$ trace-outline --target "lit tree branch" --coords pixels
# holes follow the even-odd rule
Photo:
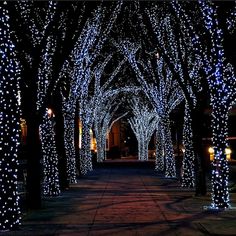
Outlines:
[[[147,105],[141,103],[137,98],[134,98],[130,100],[130,102],[132,110],[134,116],[132,117],[128,120],[135,135],[137,139],[138,143],[139,156],[139,160],[143,161],[147,161],[148,159],[148,146],[151,138],[154,132],[157,128],[159,121],[159,117],[156,112],[157,111],[151,110],[149,109]]]
[[[156,62],[155,68],[152,65],[150,60],[138,59],[136,57],[138,50],[140,46],[130,42],[131,41],[124,41],[119,44],[116,44],[121,51],[126,57],[133,69],[139,82],[140,82],[145,93],[152,103],[156,110],[156,111],[160,118],[160,124],[165,131],[165,155],[166,163],[165,173],[166,177],[175,177],[176,175],[174,159],[174,154],[169,125],[169,115],[172,110],[183,100],[183,95],[182,91],[178,85],[176,81],[173,80],[171,72],[165,64],[162,58]],[[152,81],[154,81],[157,85],[151,83],[147,83],[145,76],[146,74],[153,75]],[[166,67],[167,74],[165,77],[163,72]],[[141,72],[140,65],[144,66]],[[156,71],[158,77],[156,77],[154,71]]]

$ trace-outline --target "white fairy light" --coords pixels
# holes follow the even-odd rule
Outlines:
[[[212,113],[212,126],[213,138],[212,138],[214,149],[214,157],[212,175],[212,200],[211,207],[217,209],[230,208],[229,199],[228,182],[229,172],[228,161],[227,163],[225,151],[227,146],[228,128],[227,129],[228,119],[228,114],[234,102],[234,97],[236,93],[236,81],[234,73],[234,69],[231,64],[226,64],[223,46],[223,32],[219,25],[216,7],[213,3],[203,2],[205,1],[199,1],[199,5],[201,10],[206,28],[210,36],[211,43],[209,46],[212,56],[204,67],[208,80],[208,84],[210,89]]]
[[[129,118],[129,123],[137,139],[138,143],[138,157],[140,161],[147,161],[148,159],[148,146],[151,138],[154,132],[157,128],[159,121],[159,117],[155,110],[150,108],[135,97],[131,99],[130,98],[131,110],[132,108],[133,117]]]
[[[46,196],[58,196],[60,193],[59,179],[58,162],[58,155],[56,149],[55,135],[53,121],[53,113],[52,109],[47,109],[43,118],[43,120],[39,130],[40,132],[40,137],[42,146],[43,162],[43,194]]]
[[[160,118],[160,126],[165,129],[164,136],[165,141],[163,142],[165,146],[165,177],[176,177],[175,163],[174,156],[173,144],[172,144],[169,121],[169,115],[173,109],[183,101],[183,95],[182,91],[178,85],[176,81],[173,80],[171,71],[164,63],[163,58],[159,58],[156,62],[156,66],[154,69],[149,59],[145,61],[141,58],[136,59],[136,54],[140,47],[129,41],[124,41],[117,45],[118,47],[128,60],[134,71],[138,80],[142,86],[143,90],[152,103],[156,110],[156,111]],[[156,85],[147,82],[145,78],[145,71],[149,76],[151,75],[154,83],[156,83]],[[152,71],[156,71],[158,75],[157,79]],[[167,68],[165,77],[163,73],[165,67]],[[143,67],[141,72],[140,68],[141,64]]]
[[[88,19],[84,27],[71,55],[71,60],[73,65],[70,71],[70,92],[68,98],[64,99],[64,110],[67,110],[66,105],[72,108],[70,115],[70,122],[65,120],[65,122],[69,122],[70,126],[70,132],[65,131],[65,138],[68,142],[66,143],[67,161],[69,164],[71,157],[73,160],[69,167],[68,171],[72,173],[72,176],[75,176],[76,169],[75,154],[74,137],[71,133],[74,127],[73,121],[75,117],[76,107],[76,101],[79,105],[79,114],[82,125],[82,135],[80,155],[79,159],[80,165],[80,172],[84,175],[93,169],[92,164],[90,146],[90,131],[93,123],[94,105],[94,98],[89,97],[89,87],[93,74],[93,66],[106,41],[119,12],[123,1],[119,1],[109,17],[109,21],[107,21],[105,14],[106,14],[105,10],[100,6],[94,11],[93,17]],[[72,155],[69,154],[73,151]],[[64,126],[68,126],[68,124]]]
[[[0,230],[12,230],[20,225],[21,220],[19,203],[18,180],[18,149],[20,142],[20,119],[19,96],[19,79],[20,71],[18,62],[16,60],[15,48],[11,40],[11,36],[8,12],[5,8],[5,4],[1,4],[0,9],[1,20],[0,33],[1,31],[0,38],[1,70],[0,93],[0,154],[1,158],[0,163],[0,184],[1,188],[0,203]]]

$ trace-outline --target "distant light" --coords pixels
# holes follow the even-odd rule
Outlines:
[[[51,117],[53,113],[53,112],[51,108],[49,108],[47,112],[49,117]]]
[[[214,149],[211,147],[209,147],[208,150],[209,153],[212,154],[214,153]]]
[[[225,150],[225,154],[228,155],[230,155],[232,152],[230,148],[226,148]]]

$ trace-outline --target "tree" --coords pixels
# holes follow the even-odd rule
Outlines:
[[[156,112],[155,109],[150,109],[147,104],[143,104],[140,100],[135,97],[130,100],[130,104],[132,111],[133,115],[134,116],[128,119],[128,120],[131,127],[137,139],[138,143],[138,156],[140,161],[147,161],[148,159],[148,146],[151,138],[155,130],[157,129],[159,121],[159,117]]]
[[[1,217],[0,222],[0,230],[11,230],[18,227],[21,221],[19,204],[18,181],[18,169],[19,165],[18,160],[18,149],[20,141],[20,90],[19,86],[20,74],[20,67],[16,58],[15,47],[11,39],[12,35],[10,30],[8,10],[6,8],[6,2],[0,4],[0,11],[1,19],[0,30],[1,34],[0,39],[1,70],[0,75],[1,75],[0,86],[0,154],[1,157],[0,162],[0,183],[1,187],[0,202],[0,213]]]
[[[115,4],[115,8],[107,6],[99,6],[96,10],[93,17],[89,19],[86,23],[79,39],[77,42],[71,55],[72,66],[71,75],[71,86],[69,95],[66,101],[72,105],[70,109],[72,116],[75,114],[76,110],[76,101],[79,105],[79,112],[80,120],[82,124],[82,135],[80,157],[79,159],[80,163],[80,169],[82,174],[86,174],[88,171],[92,170],[92,165],[90,147],[90,127],[92,126],[92,122],[93,108],[87,105],[93,100],[90,100],[89,87],[91,83],[93,76],[93,68],[95,67],[97,58],[99,55],[104,45],[108,38],[108,36],[119,13],[121,8],[122,2],[120,1]],[[72,117],[72,121],[74,118]]]
[[[189,142],[185,142],[185,149],[188,150],[185,154],[185,160],[191,161],[195,159],[196,187],[196,195],[202,195],[206,194],[206,190],[205,169],[203,156],[201,152],[202,147],[201,132],[201,128],[203,117],[203,111],[206,106],[206,86],[203,79],[202,81],[202,67],[203,63],[200,56],[193,51],[194,43],[189,36],[189,31],[183,30],[183,26],[182,21],[179,20],[179,14],[175,13],[172,8],[175,3],[171,4],[164,4],[154,4],[149,8],[145,8],[144,13],[140,16],[140,20],[144,23],[142,28],[144,32],[149,32],[150,34],[149,42],[146,44],[155,45],[155,49],[168,66],[172,73],[175,80],[177,80],[183,92],[186,103],[188,104],[190,119],[187,120],[192,123],[188,124],[189,132],[193,140]],[[187,183],[191,186],[191,181]],[[159,14],[155,14],[158,10]],[[182,176],[186,176],[187,173]]]
[[[58,196],[60,193],[59,179],[58,160],[58,156],[56,148],[55,137],[53,114],[51,109],[47,109],[43,118],[43,121],[39,128],[41,142],[42,146],[43,162],[43,179],[42,183],[43,193],[46,196]]]
[[[164,171],[165,169],[165,161],[164,156],[165,158],[164,141],[164,136],[163,131],[160,126],[158,126],[156,132],[156,153],[155,166],[155,170],[158,171]]]
[[[89,15],[91,7],[85,15],[87,9],[83,3],[75,3],[65,4],[62,2],[56,2],[50,1],[46,2],[20,1],[8,3],[9,12],[12,17],[10,23],[11,29],[15,32],[14,37],[14,42],[16,46],[17,57],[22,67],[22,75],[23,79],[21,84],[22,94],[22,105],[23,115],[26,119],[27,125],[27,197],[27,203],[30,208],[37,208],[41,207],[41,193],[40,174],[41,166],[40,164],[41,154],[39,135],[39,126],[42,121],[46,108],[51,106],[53,92],[56,86],[61,69],[64,62],[68,57],[75,44],[81,31],[81,27]]]
[[[138,51],[140,49],[142,49],[141,45],[133,43],[127,40],[116,44],[120,50],[125,56],[129,62],[135,73],[137,79],[140,83],[144,92],[153,104],[160,119],[160,124],[163,130],[165,142],[164,140],[165,166],[165,173],[166,177],[176,177],[176,173],[175,166],[173,144],[172,145],[170,126],[169,115],[172,110],[183,100],[183,95],[182,91],[175,80],[173,78],[173,74],[164,62],[162,57],[157,59],[153,64],[148,56],[142,54],[137,57]],[[151,80],[147,82],[146,78]]]
[[[215,5],[208,2],[199,1],[199,6],[203,16],[204,22],[209,38],[209,54],[207,53],[203,55],[206,62],[204,67],[211,96],[212,118],[212,131],[213,135],[212,140],[214,148],[214,156],[212,176],[212,202],[211,207],[217,209],[228,208],[230,207],[229,202],[228,181],[229,171],[225,150],[227,146],[228,126],[227,128],[229,111],[235,102],[236,94],[236,81],[233,67],[225,58],[223,46],[223,33],[220,27],[217,15],[217,10]]]
[[[115,90],[112,85],[123,64],[124,64],[124,60],[121,61],[108,76],[104,76],[105,72],[105,68],[106,68],[112,56],[108,55],[102,63],[98,63],[95,68],[94,74],[95,78],[94,92],[93,97],[91,100],[90,107],[93,107],[94,110],[93,115],[93,121],[95,133],[97,144],[97,161],[102,162],[105,158],[104,153],[105,155],[106,136],[111,120],[114,114],[119,107],[120,103],[115,101],[122,90]],[[103,77],[107,77],[103,83],[101,79]],[[111,97],[106,94],[112,95]],[[113,91],[117,91],[114,94]]]
[[[194,156],[195,158],[193,147],[193,139],[192,128],[190,127],[192,123],[191,117],[189,109],[187,102],[186,101],[185,106],[184,120],[183,135],[183,146],[184,150],[183,157],[182,171],[181,176],[181,186],[184,187],[189,188],[193,188],[195,185],[195,169],[194,165],[195,163]]]
[[[236,82],[234,72],[235,71],[229,59],[225,57],[225,52],[223,43],[223,39],[227,39],[223,36],[222,24],[218,23],[220,18],[217,11],[218,7],[214,4],[210,2],[199,1],[196,5],[193,5],[199,17],[199,20],[193,24],[189,18],[193,16],[193,12],[189,11],[189,5],[184,5],[176,3],[172,5],[179,18],[182,26],[182,31],[185,32],[187,38],[192,41],[195,55],[198,57],[201,62],[210,95],[210,103],[212,110],[212,138],[214,149],[214,156],[212,176],[212,202],[211,207],[217,209],[228,208],[229,206],[228,179],[229,171],[226,159],[225,149],[227,145],[226,139],[228,134],[227,126],[228,120],[228,113],[235,100],[235,84]]]

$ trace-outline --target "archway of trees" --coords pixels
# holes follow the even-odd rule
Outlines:
[[[183,144],[185,150],[183,160],[182,187],[195,188],[197,196],[206,194],[205,168],[201,145],[204,110],[210,108],[212,117],[211,128],[214,156],[212,167],[212,203],[209,207],[215,209],[225,209],[230,208],[228,185],[229,170],[225,150],[227,146],[229,112],[235,102],[236,87],[235,70],[235,39],[236,7],[235,2],[211,2],[199,0],[195,2],[138,2],[108,1],[86,2],[45,1],[41,2],[31,1],[0,2],[1,26],[1,41],[0,124],[0,184],[2,188],[0,200],[0,230],[13,229],[19,226],[21,220],[20,216],[18,184],[18,171],[20,157],[19,148],[24,149],[23,157],[27,164],[27,177],[26,182],[28,207],[33,209],[41,207],[42,195],[55,196],[59,195],[61,190],[76,182],[78,175],[85,175],[94,169],[90,147],[90,130],[94,129],[98,148],[97,161],[101,163],[104,159],[107,131],[115,117],[114,115],[124,101],[127,107],[121,116],[129,112],[128,121],[137,139],[139,160],[147,161],[148,144],[152,135],[156,133],[156,171],[164,171],[165,178],[176,178],[176,170],[170,118],[179,106],[184,107]],[[25,143],[21,143],[20,118],[27,124],[27,133]],[[78,118],[82,125],[81,150],[78,146]]]

